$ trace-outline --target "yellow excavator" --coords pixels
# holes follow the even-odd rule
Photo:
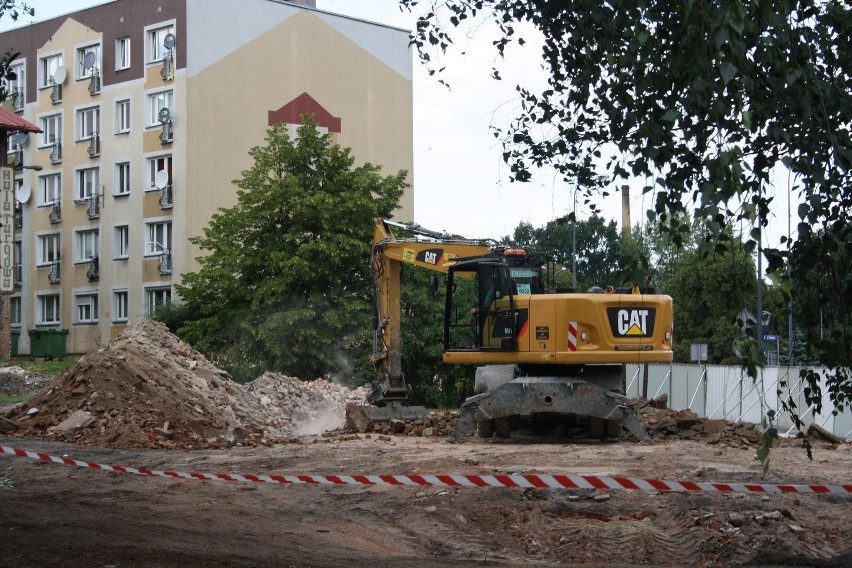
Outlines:
[[[560,433],[580,429],[600,438],[616,437],[624,428],[641,440],[647,439],[636,410],[625,395],[624,363],[664,363],[672,361],[673,318],[672,299],[651,289],[609,287],[599,293],[579,293],[573,290],[556,290],[546,284],[546,255],[525,249],[505,247],[490,239],[471,239],[377,218],[372,246],[372,268],[374,281],[376,344],[372,358],[378,374],[377,386],[367,401],[376,405],[367,412],[372,420],[421,417],[426,409],[401,405],[410,394],[401,369],[400,274],[404,263],[445,274],[444,347],[443,361],[449,363],[477,365],[473,395],[463,403],[451,441],[459,441],[475,427],[481,437],[509,437],[512,431],[526,426],[538,430],[552,426]],[[395,237],[391,228],[400,229],[411,236]]]

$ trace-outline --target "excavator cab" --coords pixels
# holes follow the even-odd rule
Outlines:
[[[462,260],[448,270],[445,321],[445,351],[516,351],[520,322],[515,302],[516,296],[542,292],[540,267],[528,265],[524,250],[509,256],[505,250],[501,255]]]

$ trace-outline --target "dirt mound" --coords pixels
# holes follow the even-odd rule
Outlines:
[[[74,367],[7,416],[18,425],[17,435],[46,437],[84,444],[129,447],[201,448],[229,446],[241,442],[254,443],[298,436],[303,421],[313,421],[319,416],[306,406],[306,400],[317,408],[342,408],[349,396],[349,390],[321,381],[310,383],[269,373],[247,386],[232,381],[227,373],[218,369],[201,354],[169,332],[163,324],[147,319],[130,327],[105,348],[88,354]]]

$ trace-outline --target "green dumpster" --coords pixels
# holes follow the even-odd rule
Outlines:
[[[36,329],[34,330],[29,330],[30,344],[30,353],[31,357],[43,357],[48,359],[52,358],[61,359],[66,353],[66,345],[68,333],[68,329]]]
[[[18,343],[20,334],[20,330],[16,329],[11,329],[11,356],[16,357],[18,354]]]

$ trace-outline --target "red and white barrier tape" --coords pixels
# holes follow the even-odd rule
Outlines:
[[[255,475],[196,473],[153,470],[112,465],[99,464],[0,446],[0,454],[5,454],[79,467],[148,476],[198,480],[228,481],[283,484],[414,486],[467,487],[509,487],[524,488],[633,490],[687,492],[774,493],[852,494],[852,484],[839,485],[730,483],[652,480],[626,477],[532,474],[466,475],[459,474],[385,475]]]

